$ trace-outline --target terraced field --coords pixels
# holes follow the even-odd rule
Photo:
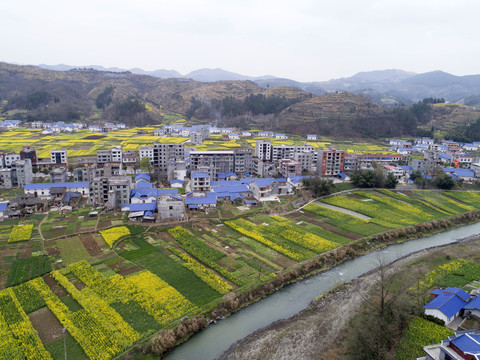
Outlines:
[[[66,216],[57,215],[44,220],[42,214],[27,220],[3,222],[0,226],[1,268],[4,274],[0,278],[8,287],[0,291],[0,329],[3,341],[0,353],[9,354],[9,359],[59,359],[63,357],[63,325],[67,328],[66,339],[70,358],[111,359],[142,339],[162,329],[174,327],[182,317],[208,313],[230,292],[241,292],[249,287],[264,284],[296,265],[364,237],[426,221],[443,219],[480,208],[480,198],[476,193],[419,191],[397,192],[379,190],[355,192],[324,198],[323,202],[369,216],[367,220],[313,203],[297,211],[281,215],[246,215],[223,221],[207,221],[187,227],[174,227],[167,229],[132,226],[120,227],[123,215],[102,214],[98,221],[102,226],[95,230],[95,225],[84,219],[86,208]],[[478,266],[455,262],[429,277],[437,283],[459,285],[471,278],[457,274],[478,273]],[[22,237],[23,229],[31,228],[29,236]],[[45,237],[42,241],[38,228],[42,220],[41,229]],[[10,236],[17,237],[15,242],[9,242]]]
[[[123,129],[108,133],[93,133],[86,129],[71,133],[63,133],[48,135],[42,134],[43,129],[17,128],[8,131],[0,132],[0,148],[5,152],[19,152],[24,144],[29,144],[37,149],[38,158],[49,158],[51,149],[66,148],[69,159],[90,156],[96,156],[98,150],[107,149],[113,146],[122,146],[123,150],[131,150],[138,151],[139,146],[148,146],[156,142],[163,142],[182,143],[189,139],[184,137],[159,137],[153,136],[156,128],[161,126],[149,126]],[[337,148],[352,153],[388,153],[388,146],[364,143],[319,141],[270,139],[273,144],[291,144],[302,145],[306,142],[318,149],[326,149],[333,145]],[[194,146],[198,150],[231,150],[242,147],[253,148],[257,137],[252,137],[236,140],[223,140],[222,135],[214,134],[201,145]]]

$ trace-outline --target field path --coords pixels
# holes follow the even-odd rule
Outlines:
[[[372,218],[360,213],[354,211],[328,204],[319,202],[315,202],[315,204],[323,207],[326,208],[344,213],[367,221],[372,219]]]

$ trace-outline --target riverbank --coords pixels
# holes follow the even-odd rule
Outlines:
[[[314,276],[301,281],[291,280],[294,284],[278,289],[272,289],[273,293],[266,297],[262,301],[251,304],[238,312],[212,326],[208,327],[168,354],[166,358],[170,360],[185,359],[214,359],[220,356],[233,344],[252,333],[281,319],[290,317],[305,309],[318,295],[330,290],[340,283],[352,280],[376,267],[378,252],[371,252],[366,255],[356,257],[328,270],[321,271]],[[431,248],[443,244],[449,244],[455,241],[480,233],[480,223],[476,223],[423,238],[392,245],[387,248],[378,247],[379,243],[374,246],[389,262],[426,248]],[[337,258],[332,255],[331,260]]]
[[[323,359],[339,359],[343,357],[338,354],[339,348],[339,343],[348,329],[350,320],[356,315],[365,299],[365,295],[371,291],[373,286],[378,280],[378,270],[373,270],[352,281],[339,286],[335,289],[326,293],[317,300],[312,302],[309,307],[292,317],[275,322],[268,326],[253,333],[230,347],[218,360],[261,359],[290,359],[294,358],[298,360]],[[480,251],[480,236],[474,235],[459,240],[455,243],[413,253],[393,262],[389,267],[390,273],[404,269],[406,265],[420,258],[437,250],[447,250],[462,246],[467,243],[472,243],[476,252]]]

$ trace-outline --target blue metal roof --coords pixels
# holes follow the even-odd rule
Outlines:
[[[445,294],[445,293],[438,296],[431,301],[422,308],[427,309],[437,309],[449,318],[453,317],[457,313],[465,306],[466,302],[456,295],[454,294]]]
[[[410,166],[398,166],[398,168],[404,171],[413,171],[413,168]]]
[[[341,172],[339,172],[338,175],[340,178],[344,179],[348,176],[347,175]]]
[[[447,173],[454,173],[456,176],[461,177],[471,177],[473,178],[475,176],[474,171],[473,169],[469,169],[451,168],[443,168],[442,170]]]
[[[245,184],[241,184],[239,185],[230,186],[214,187],[212,188],[213,192],[218,193],[234,193],[247,192],[251,193],[251,191]]]
[[[157,196],[168,194],[178,194],[178,189],[173,188],[167,189],[159,189],[155,188],[151,189],[141,188],[140,189],[136,188],[131,190],[131,198],[135,197],[138,198],[159,197]]]
[[[122,207],[122,208],[128,206],[130,212],[145,211],[154,211],[157,209],[157,205],[156,202],[153,202],[149,203],[138,203],[128,204]]]
[[[464,309],[471,310],[475,309],[480,310],[480,297],[478,296],[476,296],[464,306]]]
[[[217,202],[217,198],[216,194],[212,193],[206,193],[206,197],[196,197],[186,198],[185,201],[185,205],[190,205],[209,204],[216,204]]]
[[[477,333],[473,333],[469,334],[467,333],[459,336],[451,340],[451,343],[455,345],[458,349],[462,351],[463,353],[475,356],[477,359],[480,354],[480,335]]]
[[[0,212],[4,212],[7,208],[8,202],[2,202],[4,203],[0,203]]]
[[[88,188],[90,183],[88,182],[68,182],[66,183],[46,183],[30,184],[26,184],[24,188],[26,190],[35,190],[46,189],[50,189],[53,187],[77,188],[85,187]]]
[[[470,299],[470,294],[468,293],[464,290],[460,288],[452,287],[448,287],[442,291],[444,292],[442,293],[455,294],[465,301],[468,301],[469,297]]]
[[[304,178],[308,178],[310,176],[293,176],[289,177],[291,183],[296,184],[301,182]]]
[[[452,155],[446,153],[440,152],[439,151],[438,156],[439,158],[443,160],[451,161],[452,159]]]
[[[255,200],[245,200],[245,203],[248,204],[255,204],[258,202]]]
[[[232,172],[233,171],[229,171],[225,173],[221,173],[217,175],[218,179],[224,179],[231,176],[237,176],[236,173]]]
[[[170,181],[170,184],[177,184],[175,183],[183,184],[183,181],[179,179],[174,179]]]
[[[154,217],[154,212],[152,211],[145,211],[144,216],[145,217]]]
[[[209,174],[204,172],[196,172],[192,174],[192,178],[197,177],[209,177]]]
[[[135,181],[142,179],[148,181],[146,182],[150,182],[151,179],[149,174],[138,174],[136,175],[135,176]]]
[[[136,187],[137,188],[149,189],[153,188],[153,184],[144,180],[141,180],[137,182]]]
[[[261,187],[271,186],[271,184],[276,180],[272,178],[257,178],[252,180],[256,183],[258,187],[263,188]]]

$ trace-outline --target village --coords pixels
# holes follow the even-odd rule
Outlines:
[[[183,125],[167,125],[155,130],[152,135],[159,138],[159,142],[153,142],[151,146],[139,146],[137,150],[125,150],[120,146],[98,150],[95,157],[76,157],[70,160],[67,148],[51,149],[48,158],[39,158],[37,151],[32,145],[23,145],[20,152],[0,153],[0,189],[24,188],[24,194],[2,204],[4,217],[25,215],[37,209],[53,206],[61,211],[71,211],[73,204],[86,204],[96,207],[121,210],[128,213],[129,219],[140,221],[165,221],[187,219],[187,210],[206,211],[224,201],[246,208],[273,201],[281,202],[279,197],[292,194],[302,187],[302,178],[316,176],[332,179],[335,183],[348,182],[350,174],[356,171],[380,167],[387,174],[391,174],[403,185],[413,184],[410,173],[419,173],[426,178],[432,178],[435,172],[442,171],[459,183],[474,184],[480,176],[480,156],[478,152],[479,143],[466,144],[450,141],[435,141],[429,138],[420,138],[409,141],[393,139],[388,140],[388,150],[381,153],[357,153],[336,149],[334,145],[322,150],[310,142],[319,140],[316,134],[306,134],[304,144],[294,145],[288,144],[288,135],[271,132],[250,132],[205,125],[187,127]],[[236,147],[231,150],[197,150],[212,135],[218,140],[251,139],[251,147]],[[36,122],[29,125],[33,128],[41,128],[58,133],[82,129],[82,124],[46,123]],[[107,123],[101,126],[91,125],[87,128],[94,133],[106,133],[125,128],[124,124]],[[21,125],[18,120],[5,120],[0,123],[0,128],[11,131]],[[169,138],[180,138],[176,143],[160,141]]]
[[[119,313],[118,323],[140,329],[130,339],[117,332],[110,334],[123,344],[115,347],[100,340],[88,339],[83,331],[70,338],[78,355],[97,347],[116,355],[140,339],[162,330],[164,325],[182,327],[180,318],[216,315],[213,319],[229,314],[258,296],[288,283],[292,279],[329,267],[387,243],[444,230],[457,224],[475,221],[480,204],[480,195],[475,191],[480,172],[480,143],[467,144],[427,138],[405,139],[385,139],[380,143],[361,146],[369,151],[357,151],[360,145],[330,142],[314,134],[295,136],[254,130],[248,131],[205,125],[186,126],[181,124],[129,129],[122,124],[64,127],[36,122],[31,145],[22,137],[20,150],[0,153],[0,218],[0,244],[8,252],[0,261],[2,283],[17,294],[25,288],[41,290],[41,298],[49,299],[43,280],[63,303],[71,296],[98,321],[107,321],[87,305],[93,295],[101,298],[107,311]],[[433,337],[442,343],[416,342],[414,348],[425,353],[427,359],[464,359],[477,347],[478,330],[464,330],[464,324],[480,316],[478,294],[480,267],[475,263],[458,259],[441,271],[443,277],[471,272],[460,280],[428,283],[422,290],[425,295],[424,315],[428,324],[441,334],[448,328],[449,337]],[[61,340],[61,328],[54,318],[65,316],[49,303],[50,317],[42,313],[44,302],[37,299],[38,307],[29,301],[16,307],[19,312],[26,311],[36,329],[45,320],[57,330],[53,338],[39,331],[42,342],[51,353]],[[372,170],[396,179],[397,189],[357,189],[350,176]],[[182,306],[169,310],[162,290],[142,287],[141,276],[150,276],[152,281],[166,281]],[[123,286],[134,281],[141,294],[128,293],[129,306],[121,307],[116,296],[106,296],[105,288],[114,289],[113,279]],[[423,189],[414,179],[431,179],[440,174],[450,177],[457,191]],[[307,187],[308,179],[323,179],[333,185],[333,195],[317,197]],[[28,134],[30,130],[14,119],[0,122],[4,134]],[[94,152],[62,140],[62,134],[81,133],[79,144],[97,142]],[[68,284],[95,289],[98,293],[77,292]],[[132,312],[150,319],[140,327]],[[68,319],[74,319],[75,310],[65,310]],[[156,305],[150,308],[142,296]],[[68,290],[58,293],[59,286]]]

